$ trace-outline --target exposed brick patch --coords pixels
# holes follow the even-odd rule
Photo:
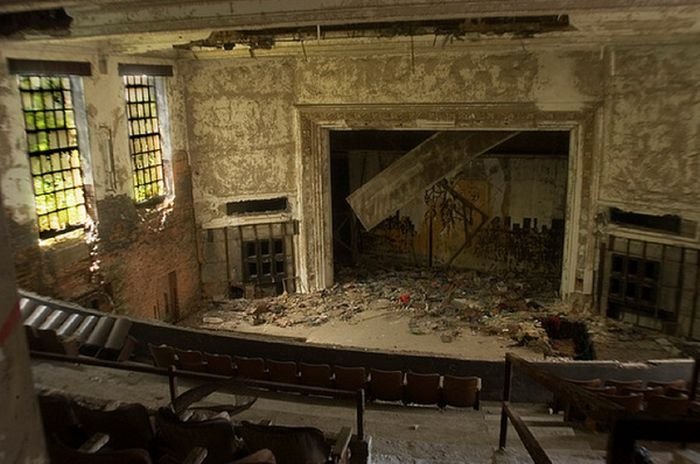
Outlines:
[[[175,200],[168,207],[146,209],[136,206],[128,196],[108,197],[97,202],[98,219],[98,239],[95,248],[82,241],[69,245],[61,244],[51,247],[40,247],[36,226],[11,223],[10,227],[19,287],[40,293],[89,305],[95,300],[101,309],[112,309],[116,312],[144,318],[175,318],[171,272],[175,271],[179,317],[185,316],[200,296],[199,267],[195,235],[190,172],[185,152],[174,153]]]

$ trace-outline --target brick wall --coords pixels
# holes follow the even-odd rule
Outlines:
[[[131,199],[125,195],[111,196],[97,202],[98,221],[96,242],[89,244],[82,240],[47,247],[39,246],[37,227],[11,224],[11,233],[19,286],[24,289],[102,309],[144,318],[172,319],[177,316],[176,311],[182,316],[192,309],[199,296],[199,272],[192,205],[191,175],[185,151],[173,153],[173,174],[175,185],[175,197],[172,203],[150,208],[137,207]],[[173,302],[174,284],[178,298]]]

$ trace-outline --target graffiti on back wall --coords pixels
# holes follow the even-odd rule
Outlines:
[[[564,233],[563,220],[554,220],[550,226],[544,225],[537,228],[536,219],[526,221],[524,225],[516,224],[510,225],[510,218],[495,217],[476,235],[473,248],[476,256],[503,263],[509,268],[559,272],[561,267]]]

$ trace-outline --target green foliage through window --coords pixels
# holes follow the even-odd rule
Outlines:
[[[80,228],[86,223],[87,216],[83,177],[70,78],[66,77],[20,76],[19,83],[27,140],[28,152],[34,190],[40,237],[49,238],[68,231]]]
[[[135,201],[139,203],[165,195],[165,187],[160,129],[157,108],[156,85],[155,76],[124,76],[124,80],[126,96],[129,144],[132,161]]]

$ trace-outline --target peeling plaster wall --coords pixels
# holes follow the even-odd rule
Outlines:
[[[570,166],[579,177],[581,186],[573,191],[568,213],[580,217],[574,248],[577,253],[575,291],[583,304],[591,305],[594,288],[599,239],[605,236],[606,226],[594,222],[601,203],[612,202],[631,210],[641,207],[648,211],[679,211],[692,218],[700,214],[698,203],[698,53],[693,45],[595,45],[563,48],[519,46],[514,42],[511,47],[491,47],[488,51],[455,47],[435,48],[434,52],[419,51],[412,59],[408,42],[404,54],[377,48],[365,56],[336,54],[280,57],[200,59],[181,63],[187,91],[187,109],[193,115],[189,132],[194,171],[195,212],[198,226],[205,228],[230,223],[223,210],[225,202],[235,198],[285,192],[301,196],[300,188],[310,181],[297,175],[305,160],[298,158],[300,134],[294,105],[397,104],[530,104],[542,111],[592,111],[601,117],[573,144],[584,143],[595,156],[592,163],[587,161]],[[294,217],[304,220],[299,211],[293,211]],[[397,118],[396,128],[405,123]],[[509,127],[505,119],[500,127]]]
[[[118,62],[135,63],[170,64],[164,61],[131,57],[100,56],[94,50],[79,48],[73,49],[35,48],[27,47],[3,49],[1,59],[11,58],[88,61],[92,64],[92,76],[82,78],[85,97],[89,141],[80,140],[83,157],[89,156],[92,181],[86,188],[92,208],[91,216],[96,220],[96,241],[88,242],[91,234],[46,245],[39,241],[23,123],[16,80],[2,65],[0,75],[0,183],[9,221],[19,285],[23,288],[89,305],[97,303],[100,308],[142,317],[165,317],[165,295],[170,293],[169,274],[176,271],[179,312],[186,313],[199,297],[199,275],[192,207],[191,179],[187,150],[186,125],[182,87],[178,73],[166,80],[168,105],[170,110],[171,166],[174,179],[172,197],[155,207],[136,206],[134,202],[122,80],[117,71]],[[116,182],[112,184],[108,172],[110,131]]]
[[[601,202],[634,207],[636,211],[657,214],[677,213],[689,219],[700,220],[700,113],[700,47],[675,45],[662,47],[620,47],[609,52],[607,57],[608,89],[609,97],[606,101],[606,117],[610,130],[606,133],[600,196]]]

